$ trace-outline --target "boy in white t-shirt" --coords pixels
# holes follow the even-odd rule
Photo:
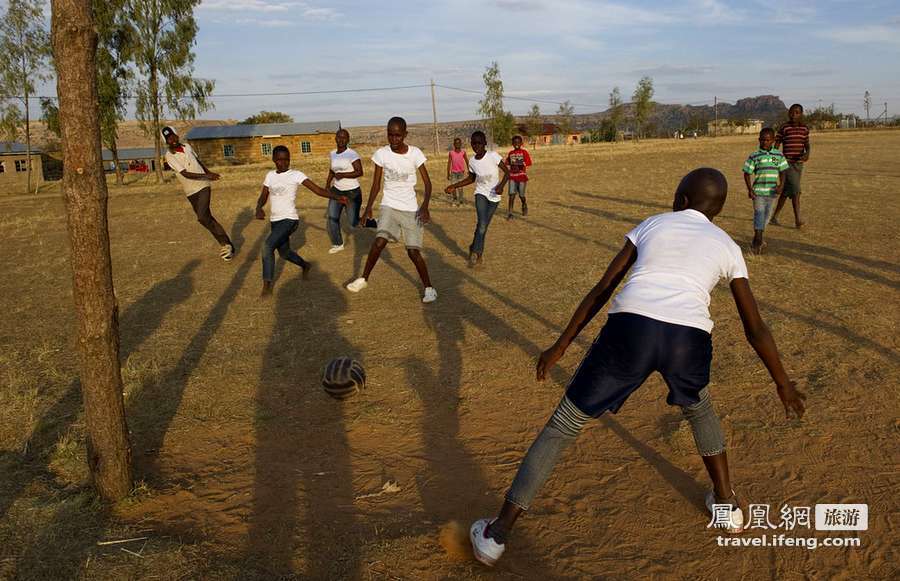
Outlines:
[[[470,538],[477,560],[492,566],[504,552],[506,539],[519,515],[525,510],[550,474],[562,451],[576,438],[586,421],[607,411],[617,412],[627,399],[654,371],[660,372],[669,387],[668,404],[681,406],[714,487],[705,498],[713,518],[709,525],[735,533],[743,529],[743,513],[731,487],[724,438],[718,418],[710,402],[708,388],[712,350],[709,310],[710,292],[721,277],[728,280],[748,340],[772,376],[787,416],[803,417],[805,396],[787,376],[770,332],[762,320],[749,285],[741,250],[726,233],[711,222],[722,211],[728,190],[725,177],[715,169],[701,168],[684,176],[674,196],[673,212],[650,217],[626,235],[626,242],[595,287],[584,298],[556,343],[541,354],[537,366],[537,379],[542,381],[579,333],[601,309],[630,270],[631,275],[611,305],[608,320],[568,384],[566,393],[522,462],[497,519],[476,521],[471,527]]]
[[[448,194],[472,183],[476,184],[474,200],[476,208],[477,222],[472,244],[469,248],[469,266],[474,267],[482,262],[482,258],[486,233],[492,218],[501,200],[501,195],[509,177],[509,171],[502,157],[495,151],[486,152],[486,135],[481,131],[476,131],[471,134],[470,143],[472,148],[475,153],[474,157],[468,160],[469,176],[461,181],[448,185],[445,191]]]
[[[225,230],[212,214],[210,207],[211,201],[211,182],[216,181],[220,178],[219,174],[209,171],[189,145],[181,142],[173,127],[167,126],[162,128],[161,133],[167,144],[167,150],[164,156],[166,163],[174,171],[193,210],[199,223],[210,232],[221,246],[220,257],[227,262],[232,260],[235,249]]]
[[[332,244],[329,254],[334,254],[344,250],[343,238],[340,226],[340,217],[345,206],[351,227],[356,227],[359,223],[362,200],[360,185],[358,179],[364,174],[360,157],[353,149],[349,148],[350,134],[346,129],[340,128],[335,135],[336,149],[330,152],[330,167],[325,188],[334,194],[346,196],[348,201],[346,206],[340,204],[333,200],[329,201],[327,213],[327,231],[331,240]]]
[[[400,117],[392,117],[387,124],[387,134],[389,145],[378,149],[372,157],[375,167],[372,185],[366,207],[362,219],[364,223],[372,218],[374,202],[384,181],[384,192],[381,203],[376,237],[370,249],[362,276],[347,285],[349,291],[358,292],[366,288],[370,274],[389,240],[404,240],[409,258],[413,262],[425,288],[422,302],[429,303],[435,301],[437,294],[431,283],[427,267],[421,252],[423,241],[424,227],[430,220],[429,208],[432,186],[425,164],[426,158],[419,148],[404,143],[407,132],[406,121]],[[418,205],[415,188],[417,171],[421,176],[424,186],[424,198],[422,204]]]
[[[263,287],[261,295],[265,297],[272,295],[275,264],[274,254],[276,250],[283,259],[295,264],[302,269],[302,275],[306,277],[311,265],[290,248],[290,236],[298,228],[299,220],[295,202],[298,188],[301,184],[317,195],[345,205],[348,199],[344,196],[330,193],[313,182],[301,171],[290,169],[290,152],[287,147],[280,145],[274,148],[272,154],[276,169],[266,175],[256,207],[256,219],[265,220],[265,213],[263,209],[268,199],[270,203],[270,213],[271,231],[263,246],[262,253],[262,265]]]

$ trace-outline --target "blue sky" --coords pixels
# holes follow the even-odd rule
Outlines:
[[[356,2],[341,0],[205,0],[198,9],[197,75],[216,79],[218,94],[257,92],[304,91],[423,84],[433,78],[440,84],[481,90],[483,68],[495,59],[499,64],[507,96],[577,103],[576,113],[604,109],[610,89],[618,85],[627,97],[641,76],[652,76],[660,102],[711,102],[714,95],[731,103],[739,97],[772,94],[813,107],[834,102],[838,110],[861,113],[864,90],[871,91],[874,111],[881,111],[886,100],[891,114],[900,110],[900,2],[800,1],[795,2],[700,0],[684,2],[614,2],[583,0],[477,0]],[[346,125],[379,124],[392,114],[402,114],[413,122],[431,120],[430,89],[419,88],[393,92],[313,96],[216,98],[216,109],[204,115],[209,118],[241,118],[261,109],[283,110],[299,120],[339,119]],[[473,119],[478,96],[438,89],[438,111],[440,120]],[[520,115],[531,106],[528,101],[507,101],[507,108]],[[543,112],[555,111],[555,105],[540,104]]]

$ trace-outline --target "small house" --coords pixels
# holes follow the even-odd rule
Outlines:
[[[756,119],[741,120],[723,119],[719,119],[708,122],[707,134],[713,136],[736,135],[758,135],[764,126],[763,121]]]
[[[204,126],[196,126],[189,130],[185,138],[206,165],[220,165],[250,163],[270,162],[274,146],[285,145],[294,157],[309,155],[325,155],[335,147],[334,135],[341,126],[339,121],[325,121],[323,122]]]
[[[27,187],[27,173],[29,156],[25,144],[14,142],[0,142],[0,193],[5,193],[25,191]],[[32,169],[32,188],[43,183],[44,179],[42,152],[32,146],[30,154]]]
[[[543,123],[539,134],[535,136],[531,135],[527,125],[518,125],[517,130],[523,137],[524,141],[537,145],[565,144],[569,145],[581,143],[582,135],[580,132],[572,131],[564,135],[559,125],[552,123]]]

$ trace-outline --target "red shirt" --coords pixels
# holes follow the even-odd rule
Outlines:
[[[507,156],[507,164],[509,168],[509,177],[510,181],[520,182],[524,182],[528,181],[527,172],[527,167],[532,165],[532,161],[526,149],[512,149]]]
[[[807,144],[809,143],[809,128],[804,124],[800,123],[796,125],[786,123],[779,128],[776,137],[776,144],[780,144],[782,152],[786,159],[790,162],[800,162],[806,151]]]

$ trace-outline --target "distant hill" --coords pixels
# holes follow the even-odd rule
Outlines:
[[[691,105],[656,104],[646,128],[646,133],[652,136],[668,136],[678,129],[688,130],[696,128],[705,133],[707,122],[714,118],[714,108],[710,105],[695,106]],[[787,108],[779,96],[764,95],[740,99],[735,103],[719,102],[719,118],[736,120],[757,119],[773,125],[786,118]],[[465,143],[473,130],[486,128],[482,119],[438,123],[439,140],[442,146],[448,149],[454,137],[462,137]],[[129,120],[121,123],[119,127],[119,148],[152,146],[153,140],[142,131],[137,121]],[[353,144],[381,144],[385,142],[384,126],[366,126],[362,127],[349,127]],[[410,124],[408,142],[430,150],[433,144],[433,126],[429,123]],[[580,131],[588,131],[599,126],[603,119],[609,115],[609,110],[600,112],[577,114],[573,117],[575,128]],[[42,122],[32,122],[33,140],[37,147],[53,149],[58,143],[54,136],[47,132]],[[192,127],[202,125],[235,125],[237,120],[195,120],[191,121],[165,121],[183,135]],[[624,107],[626,127],[633,115],[633,106],[627,103]],[[546,114],[543,118],[545,122],[558,122],[558,117]],[[519,123],[525,123],[525,117],[517,117]]]

